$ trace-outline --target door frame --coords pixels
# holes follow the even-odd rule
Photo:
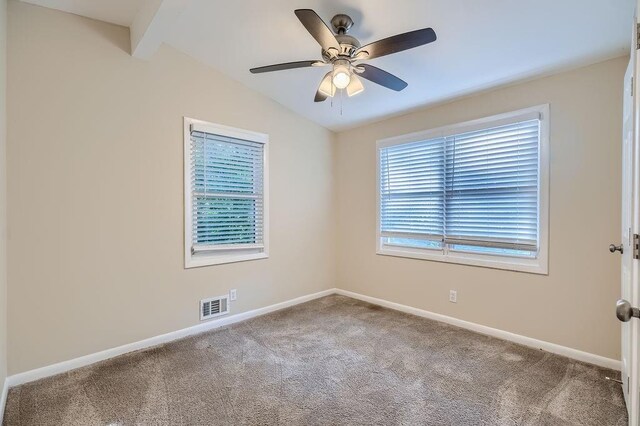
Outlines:
[[[625,239],[624,246],[633,251],[634,234],[640,234],[640,137],[639,133],[640,125],[640,95],[638,74],[640,69],[640,57],[638,53],[639,41],[638,37],[640,25],[637,12],[640,6],[640,0],[636,0],[636,13],[634,14],[629,65],[631,69],[631,81],[624,81],[625,88],[629,83],[631,87],[631,117],[632,125],[630,171],[626,177],[623,172],[622,179],[631,179],[631,192],[629,229]],[[640,328],[639,319],[634,318],[627,323],[629,328],[626,336],[621,332],[621,339],[629,338],[628,364],[626,366],[628,378],[627,396],[626,400],[630,426],[640,426],[640,379],[639,360]],[[630,285],[628,299],[632,306],[640,306],[640,278],[638,260],[633,258],[633,253],[630,262]],[[624,358],[622,360],[622,374],[625,374]],[[624,96],[628,96],[625,89]],[[623,156],[625,151],[623,142]],[[623,197],[628,196],[623,193]],[[627,136],[623,134],[623,138]]]

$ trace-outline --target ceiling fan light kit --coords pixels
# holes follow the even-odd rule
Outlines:
[[[321,82],[318,91],[319,92],[326,97],[331,97],[335,96],[336,88],[332,81],[333,73],[329,71],[325,76]]]
[[[317,90],[314,102],[321,102],[336,95],[337,90],[345,90],[349,98],[365,90],[360,77],[395,91],[400,91],[407,87],[407,83],[390,73],[368,64],[360,63],[361,61],[396,53],[430,43],[436,40],[436,35],[432,27],[413,31],[386,38],[363,46],[357,39],[347,33],[355,22],[347,15],[343,14],[335,15],[331,21],[333,32],[312,9],[299,9],[294,12],[303,25],[320,45],[322,60],[313,60],[293,62],[253,68],[249,71],[253,74],[299,68],[322,66],[331,66],[332,70],[324,76]]]
[[[358,94],[364,91],[364,87],[361,81],[357,75],[353,74],[350,79],[350,83],[349,84],[346,88],[348,96],[350,97]]]
[[[333,75],[332,80],[334,85],[339,89],[345,89],[349,85],[351,78],[351,65],[349,61],[345,59],[338,59],[333,62]]]

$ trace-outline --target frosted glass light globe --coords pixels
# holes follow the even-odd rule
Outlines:
[[[343,89],[347,87],[349,85],[350,81],[350,77],[348,73],[343,72],[339,72],[334,74],[333,81],[334,85],[339,89]]]
[[[333,76],[333,83],[337,89],[345,89],[349,84],[351,80],[349,62],[345,60],[339,60],[334,63]]]

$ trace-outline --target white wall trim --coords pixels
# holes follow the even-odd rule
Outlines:
[[[333,288],[253,310],[233,315],[223,317],[190,327],[73,359],[10,376],[5,380],[0,407],[3,411],[7,395],[8,388],[66,372],[131,352],[152,347],[196,334],[201,333],[256,317],[299,304],[333,294],[338,294],[399,311],[446,323],[476,332],[527,346],[599,366],[619,371],[621,367],[620,361],[571,348],[474,323],[448,316],[345,290]]]
[[[0,396],[0,422],[4,419],[4,415],[8,393],[9,385],[9,379],[5,378],[2,390],[2,394]]]
[[[536,339],[467,321],[444,315],[397,303],[340,289],[336,289],[336,293],[342,295],[377,305],[407,313],[426,318],[446,323],[482,334],[517,343],[522,345],[556,354],[602,367],[620,371],[621,367],[621,361],[586,352],[560,345]]]
[[[12,387],[69,371],[131,352],[156,346],[192,335],[201,333],[249,319],[319,298],[336,293],[335,288],[303,296],[261,308],[216,319],[179,330],[102,351],[40,368],[9,376],[5,382],[5,388]]]

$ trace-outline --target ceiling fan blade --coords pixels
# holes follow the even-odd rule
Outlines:
[[[355,53],[356,56],[362,51],[368,52],[366,59],[370,59],[395,53],[413,48],[433,42],[437,39],[435,31],[431,28],[426,28],[397,35],[373,42],[358,49]]]
[[[314,102],[321,102],[325,101],[329,97],[335,96],[335,87],[332,83],[331,78],[332,80],[332,72],[328,72],[323,78],[320,84],[314,99]]]
[[[331,48],[337,50],[337,54],[340,50],[340,46],[333,33],[320,17],[318,16],[316,12],[310,9],[298,9],[294,12],[304,26],[325,51]]]
[[[368,64],[361,64],[356,67],[365,71],[357,72],[358,75],[377,84],[396,91],[400,91],[407,87],[408,83],[393,75],[383,70]]]
[[[259,67],[250,69],[250,72],[254,74],[292,69],[309,67],[319,65],[325,65],[322,61],[314,60],[308,61],[300,61],[285,63],[277,64],[266,66]]]

